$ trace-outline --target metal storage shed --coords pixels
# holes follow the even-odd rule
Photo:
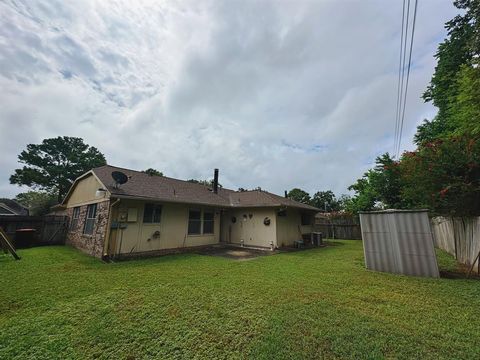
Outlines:
[[[415,276],[434,277],[440,277],[433,243],[433,238],[427,210],[384,210],[386,211],[360,212],[360,219],[366,266],[367,269],[378,271],[396,273]]]

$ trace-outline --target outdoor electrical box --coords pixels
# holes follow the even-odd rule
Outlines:
[[[138,209],[136,208],[128,208],[127,217],[127,222],[137,222],[138,216]]]

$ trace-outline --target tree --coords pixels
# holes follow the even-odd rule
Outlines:
[[[480,59],[480,0],[456,0],[454,3],[457,8],[466,10],[445,24],[449,35],[439,46],[436,55],[438,62],[429,86],[423,96],[426,101],[432,101],[438,108],[438,113],[432,121],[426,120],[418,127],[414,140],[418,148],[414,151],[404,153],[398,162],[385,155],[376,159],[376,167],[368,171],[365,175],[349,188],[357,193],[346,206],[354,211],[388,207],[401,208],[427,208],[438,214],[462,216],[469,215],[480,215]]]
[[[157,170],[152,168],[149,168],[143,171],[142,172],[147,174],[151,176],[163,176],[163,173]]]
[[[187,182],[199,184],[206,186],[210,188],[213,188],[213,179],[209,180],[204,180],[188,179]],[[218,184],[218,188],[222,188],[223,187],[219,182]]]
[[[336,198],[335,194],[330,190],[326,191],[319,191],[314,194],[311,201],[312,205],[320,209],[331,212],[340,210],[340,204]]]
[[[447,22],[445,26],[448,31],[448,36],[439,46],[436,54],[437,64],[429,86],[423,95],[425,101],[431,101],[438,109],[438,113],[432,121],[426,121],[418,127],[414,140],[416,144],[420,146],[438,139],[444,139],[453,133],[460,134],[465,134],[471,131],[470,126],[462,126],[476,121],[478,131],[478,112],[479,105],[478,84],[478,58],[480,54],[480,0],[457,0],[453,4],[458,8],[466,11]]]
[[[29,192],[19,193],[15,198],[16,201],[29,209],[30,215],[35,216],[41,216],[47,214],[50,210],[51,207],[57,204],[57,199],[56,195],[47,192],[31,191],[27,191]]]
[[[349,203],[350,203],[352,198],[350,195],[346,194],[342,194],[338,199],[339,210],[342,211],[349,211],[347,210]]]
[[[447,129],[447,125],[444,118],[439,118],[437,117],[430,121],[424,118],[423,123],[418,126],[416,133],[414,136],[414,143],[420,146],[423,144],[428,143],[434,141],[444,134],[448,133]]]
[[[382,203],[384,207],[400,209],[405,206],[402,202],[401,191],[402,186],[401,181],[401,174],[396,161],[392,159],[388,153],[386,153],[376,158],[376,165],[373,172],[371,174],[371,179],[372,185],[375,190],[377,196],[377,200]]]
[[[310,204],[311,200],[310,196],[307,192],[303,190],[298,188],[294,188],[288,192],[287,197],[293,200],[306,204]]]
[[[370,174],[373,170],[369,170],[364,176],[356,181],[357,182],[353,184],[347,189],[355,192],[355,195],[351,199],[346,205],[346,210],[352,213],[357,213],[360,211],[366,211],[375,209],[378,197],[376,192],[371,183],[370,178]]]
[[[460,216],[480,216],[480,136],[463,135],[451,137],[446,140],[440,140],[427,144],[416,151],[404,153],[399,166],[402,176],[402,197],[411,207],[422,208],[427,208],[437,214]]]
[[[46,139],[40,144],[29,144],[26,149],[18,156],[19,162],[25,164],[22,169],[16,169],[14,174],[10,178],[10,183],[14,184],[23,185],[57,195],[57,201],[61,201],[75,179],[90,169],[107,164],[105,158],[96,148],[85,144],[81,138],[69,137],[64,137]]]
[[[458,135],[467,134],[477,135],[480,134],[480,64],[474,67],[464,65],[460,71],[458,77],[458,93],[451,106],[451,121],[455,129],[454,133]]]
[[[348,210],[355,213],[359,211],[365,211],[384,208],[404,208],[405,204],[402,202],[401,189],[402,191],[401,173],[398,167],[398,162],[394,161],[387,152],[376,158],[376,166],[368,171],[354,184],[347,189],[355,191],[355,195],[351,200],[347,201]]]

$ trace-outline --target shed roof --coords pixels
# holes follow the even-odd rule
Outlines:
[[[219,188],[218,193],[214,193],[208,186],[163,176],[149,175],[145,173],[128,169],[105,165],[105,166],[94,168],[92,172],[114,197],[163,201],[207,205],[223,207],[292,207],[306,210],[319,211],[319,209],[263,190],[241,191],[236,191],[224,188]],[[129,178],[128,182],[116,188],[111,175],[113,171],[120,171],[126,174]],[[84,178],[84,174],[79,178]]]

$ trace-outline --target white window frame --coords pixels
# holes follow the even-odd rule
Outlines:
[[[83,230],[83,234],[86,235],[92,236],[94,232],[95,227],[95,223],[97,215],[97,204],[96,203],[87,205],[87,208],[85,216],[85,222]],[[91,228],[91,232],[86,232],[87,228],[87,224],[91,224],[90,223],[92,224]],[[93,217],[89,217],[90,215],[90,210],[93,206],[94,208],[94,212]]]
[[[77,206],[73,208],[72,216],[72,220],[70,226],[70,231],[74,231],[77,230],[80,217],[80,206]]]

